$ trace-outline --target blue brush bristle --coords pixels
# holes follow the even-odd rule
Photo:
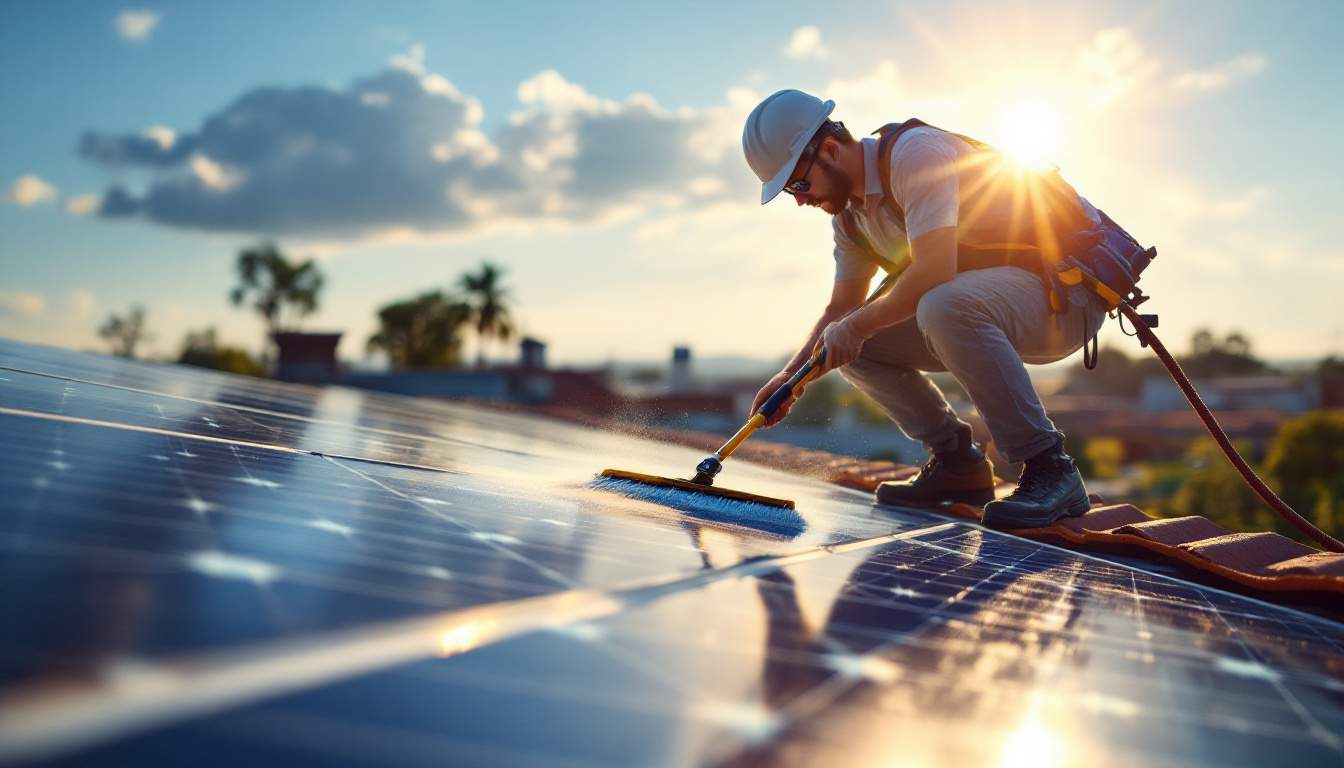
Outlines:
[[[756,502],[729,498],[672,487],[661,486],[625,479],[598,477],[590,486],[594,488],[672,508],[704,521],[748,527],[789,538],[796,537],[806,529],[806,522],[795,509]]]

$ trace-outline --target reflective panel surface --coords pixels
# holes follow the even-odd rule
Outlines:
[[[719,484],[794,500],[809,526],[793,539],[692,520],[655,504],[596,491],[587,484],[604,466],[685,477],[702,456],[692,451],[539,418],[334,389],[320,390],[0,342],[0,563],[7,628],[0,639],[0,762],[59,760],[76,764],[623,765],[1338,765],[1344,762],[1344,629],[1335,622],[918,512],[874,507],[867,495],[743,463],[728,463]]]

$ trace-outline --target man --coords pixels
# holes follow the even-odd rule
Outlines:
[[[1036,527],[1087,511],[1089,502],[1082,478],[1028,378],[1023,362],[1046,363],[1067,357],[1095,335],[1106,314],[1101,301],[1080,299],[1066,311],[1052,308],[1038,248],[1032,260],[991,262],[1001,266],[968,267],[965,256],[1014,240],[1040,240],[1040,248],[1058,243],[1023,223],[1023,195],[997,153],[970,139],[929,126],[907,127],[887,147],[889,175],[881,172],[878,139],[854,140],[842,124],[828,119],[835,104],[792,89],[767,97],[747,118],[742,144],[749,164],[762,182],[762,204],[786,191],[799,206],[813,206],[833,217],[836,271],[831,297],[798,353],[757,395],[753,411],[809,358],[819,340],[826,345],[825,370],[835,369],[880,406],[905,433],[924,444],[932,456],[913,481],[884,483],[877,489],[878,502],[908,506],[931,506],[954,501],[985,505],[984,523],[1006,527]],[[1010,461],[1025,463],[1016,491],[1002,500],[993,500],[993,470],[967,423],[959,419],[924,371],[950,371],[972,399],[1000,452]],[[865,307],[864,298],[879,266],[900,274],[888,292]],[[1064,184],[1072,205],[1097,224],[1104,216]],[[1055,216],[1040,202],[1031,217]],[[788,406],[777,411],[770,424],[786,415]]]

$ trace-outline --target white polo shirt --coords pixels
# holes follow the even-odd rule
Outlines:
[[[909,241],[937,228],[956,226],[958,242],[977,246],[1017,240],[1010,233],[1021,230],[1021,224],[1013,221],[1013,196],[1007,185],[992,178],[1000,170],[992,153],[982,153],[952,134],[935,128],[921,126],[902,133],[891,150],[891,179],[893,197],[904,212],[908,231],[903,231],[890,211],[882,202],[881,177],[878,171],[878,138],[862,138],[865,198],[862,207],[850,206],[855,223],[873,248],[903,269],[909,262]],[[842,230],[839,215],[833,221],[836,280],[871,278],[877,268]]]

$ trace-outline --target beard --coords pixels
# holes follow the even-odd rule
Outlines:
[[[829,165],[819,165],[819,169],[827,180],[828,194],[818,205],[830,215],[836,215],[845,210],[850,201],[849,191],[852,187],[852,177],[840,168]]]

